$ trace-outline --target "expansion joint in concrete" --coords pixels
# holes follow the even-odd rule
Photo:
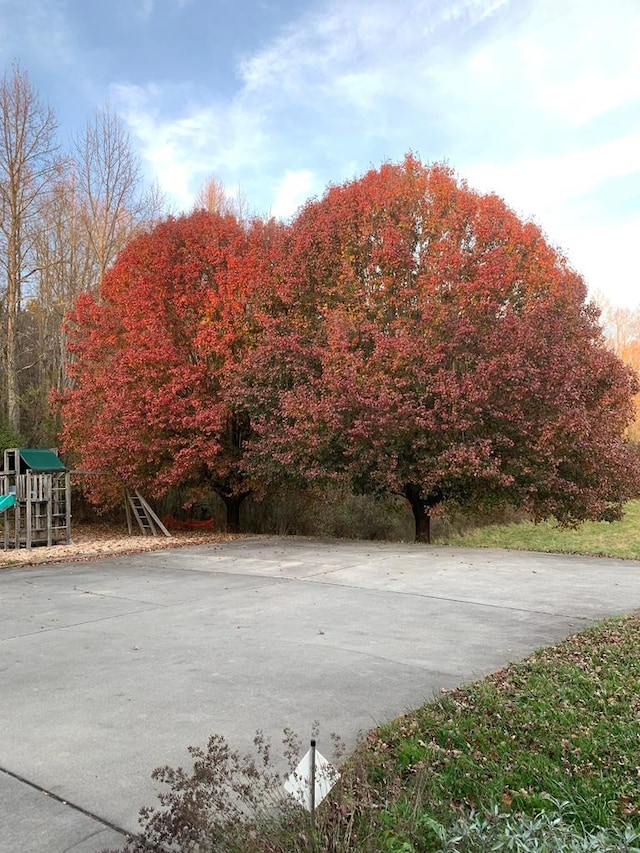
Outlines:
[[[125,839],[130,837],[131,833],[110,821],[72,802],[26,778],[1,766],[0,767],[0,772],[26,785],[48,797],[70,808],[99,823],[103,826],[116,832],[122,835]]]

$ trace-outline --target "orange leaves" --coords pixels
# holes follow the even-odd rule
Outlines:
[[[75,355],[73,388],[68,391],[62,404],[65,446],[80,454],[83,467],[116,472],[131,485],[141,485],[153,494],[185,482],[228,477],[238,450],[226,428],[232,415],[224,390],[229,374],[237,369],[235,351],[242,337],[247,281],[243,261],[247,240],[246,231],[233,219],[199,211],[190,216],[164,221],[152,233],[142,235],[128,245],[103,280],[98,304],[83,296],[69,325],[70,347]]]

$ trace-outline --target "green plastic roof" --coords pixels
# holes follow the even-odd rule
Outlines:
[[[21,458],[27,467],[36,472],[47,472],[66,471],[67,469],[54,451],[43,449],[20,449],[19,452]]]

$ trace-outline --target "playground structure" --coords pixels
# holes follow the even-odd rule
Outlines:
[[[93,471],[72,472],[67,469],[54,450],[15,448],[4,450],[3,466],[0,470],[0,520],[2,524],[1,539],[4,549],[65,544],[71,544],[71,474],[102,474]],[[125,490],[125,505],[129,535],[133,535],[133,520],[135,520],[143,536],[171,535],[163,523],[140,493]]]
[[[3,539],[4,549],[22,547],[29,549],[36,545],[70,544],[71,500],[70,473],[53,450],[29,449],[6,449],[4,453],[3,467],[0,471],[0,510],[4,524]]]

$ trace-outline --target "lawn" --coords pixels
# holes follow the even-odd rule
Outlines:
[[[369,803],[355,822],[354,830],[361,833],[362,849],[398,850],[406,853],[444,849],[436,828],[453,827],[460,816],[467,829],[471,812],[516,817],[562,813],[562,822],[580,836],[593,836],[602,828],[640,828],[640,657],[638,650],[640,615],[610,620],[513,665],[476,684],[455,690],[371,733],[363,750],[354,762],[353,800],[345,799],[354,814],[361,802]],[[600,846],[565,849],[609,849],[601,839]],[[501,849],[562,849],[566,848],[512,847]]]
[[[636,500],[627,504],[624,517],[617,522],[585,522],[575,529],[563,529],[553,522],[532,523],[527,521],[509,524],[478,527],[457,535],[441,536],[438,540],[440,544],[570,553],[640,559],[640,501]]]

